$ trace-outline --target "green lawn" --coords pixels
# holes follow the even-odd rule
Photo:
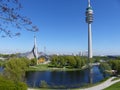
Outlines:
[[[51,67],[50,68],[48,64],[39,64],[41,65],[31,66],[26,70],[29,71],[48,71],[46,70],[53,71],[68,71],[79,70],[83,70],[79,68],[61,68]],[[85,69],[84,67],[83,69]],[[87,67],[86,66],[86,68],[87,68]]]
[[[120,79],[119,77],[117,77],[113,79],[110,81],[114,81]]]
[[[118,82],[114,84],[103,90],[120,90],[120,82]]]
[[[42,71],[49,70],[49,69],[47,64],[40,64],[42,65],[30,66],[27,71]]]

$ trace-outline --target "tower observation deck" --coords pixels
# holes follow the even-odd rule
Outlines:
[[[86,9],[86,23],[91,24],[93,21],[93,12],[92,8],[90,4],[90,0],[88,0],[88,7]]]

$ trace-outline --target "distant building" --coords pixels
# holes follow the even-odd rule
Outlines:
[[[79,56],[83,56],[83,52],[81,50],[79,53]]]
[[[28,57],[26,58],[31,59],[36,58],[37,60],[37,64],[43,63],[47,61],[48,61],[49,57],[44,53],[42,52],[38,52],[37,44],[36,41],[36,37],[34,35],[34,44],[33,49],[29,52],[21,54],[20,56],[24,57]]]
[[[36,42],[36,37],[34,35],[34,45],[32,51],[27,54],[29,55],[25,56],[30,59],[34,58],[38,59],[38,58],[40,55],[40,53],[38,53],[38,50]]]

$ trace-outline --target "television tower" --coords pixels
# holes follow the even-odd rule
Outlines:
[[[90,75],[90,83],[92,83],[92,74],[91,61],[93,56],[92,55],[92,37],[91,24],[93,21],[93,12],[92,8],[90,4],[90,0],[88,0],[88,7],[86,9],[86,23],[88,23],[88,59],[90,63],[89,62]]]
[[[88,0],[88,6],[86,10],[86,23],[88,23],[88,58],[92,58],[92,35],[91,28],[91,24],[93,21],[93,12],[92,8],[90,4],[90,0]]]

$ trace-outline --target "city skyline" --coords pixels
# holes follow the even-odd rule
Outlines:
[[[40,30],[36,33],[35,34],[37,38],[37,42],[39,51],[44,51],[44,47],[46,47],[46,52],[49,53],[77,53],[81,51],[86,51],[88,47],[87,46],[87,34],[88,34],[87,30],[87,26],[85,20],[85,12],[87,5],[87,0],[40,0],[32,1],[34,0],[27,1],[21,0],[22,6],[23,4],[23,8],[20,12],[24,15],[31,18],[32,21],[38,26]],[[120,11],[119,13],[120,7],[120,1],[118,0],[96,0],[91,0],[91,4],[95,13],[94,16],[95,19],[93,25],[92,23],[93,47],[93,55],[97,54],[100,55],[108,54],[108,55],[112,54],[113,55],[120,55],[120,46],[119,48],[120,42],[119,43],[120,34],[119,36],[120,30],[120,24],[119,26],[120,20]],[[7,38],[9,37],[3,38],[0,37],[1,46],[0,48],[0,52],[24,52],[31,51],[32,48],[34,43],[34,33],[23,30],[21,32],[21,36],[19,37]]]

